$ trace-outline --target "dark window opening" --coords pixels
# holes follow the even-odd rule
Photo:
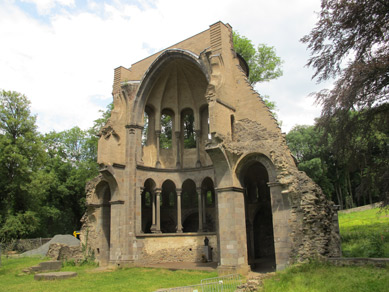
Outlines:
[[[168,149],[172,148],[172,138],[173,124],[172,115],[171,115],[164,113],[161,116],[161,125],[160,144],[160,148],[164,149]]]
[[[184,147],[185,149],[196,148],[196,139],[194,130],[194,115],[192,109],[188,109],[182,112],[182,127],[183,125],[182,131],[183,129]]]

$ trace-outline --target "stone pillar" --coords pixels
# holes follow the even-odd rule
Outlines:
[[[161,233],[161,193],[159,190],[157,193],[157,213],[156,211],[157,215],[157,228],[156,233]]]
[[[180,146],[180,135],[181,133],[179,131],[175,131],[176,143],[176,168],[181,168],[181,163],[180,159],[181,155]]]
[[[156,196],[155,192],[153,192],[151,193],[152,201],[152,224],[150,229],[152,233],[156,233],[156,202]]]
[[[198,232],[203,232],[203,213],[202,192],[201,188],[197,188],[198,200],[198,209],[199,221],[199,225]]]
[[[291,208],[290,207],[288,193],[283,193],[281,184],[277,182],[268,182],[267,184],[270,188],[272,215],[273,226],[274,242],[276,265],[276,270],[281,270],[285,268],[289,264],[289,260],[291,252],[291,246],[292,244],[290,238],[291,229],[289,225],[290,213]]]
[[[145,187],[141,187],[140,190],[140,208],[139,212],[140,216],[139,214],[140,217],[139,217],[141,225],[140,223],[140,231],[138,232],[143,233],[144,233],[143,227],[143,223],[142,212],[143,204],[144,200],[142,195],[145,189],[143,188]]]
[[[160,226],[161,222],[160,205],[160,199],[161,191],[156,191],[156,229],[155,233],[161,233],[161,228]]]
[[[202,195],[202,199],[203,215],[203,231],[209,231],[204,229],[204,225],[206,225],[206,209],[207,191],[202,189],[201,188]]]
[[[223,188],[216,189],[217,195],[217,201],[219,229],[218,231],[220,251],[220,265],[218,268],[219,274],[235,273],[239,273],[246,275],[250,270],[247,259],[247,247],[244,200],[243,189],[235,187],[225,187]]]
[[[176,231],[177,233],[181,233],[183,232],[182,219],[181,200],[181,192],[177,192],[177,224]]]
[[[160,130],[156,130],[155,132],[156,136],[156,157],[157,155],[156,160],[156,168],[160,168],[161,167],[160,158],[160,136],[161,132]]]
[[[196,140],[197,159],[196,163],[196,167],[201,167],[200,154],[200,147],[201,131],[199,130],[195,130]]]

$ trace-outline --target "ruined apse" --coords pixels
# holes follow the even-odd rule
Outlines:
[[[246,62],[233,50],[232,29],[228,24],[217,22],[202,32],[133,64],[130,68],[118,67],[114,72],[113,95],[114,108],[107,124],[101,129],[98,147],[98,160],[101,174],[87,184],[87,210],[83,218],[82,239],[93,249],[100,264],[139,265],[166,262],[200,262],[206,260],[217,262],[219,273],[236,272],[245,273],[252,269],[267,265],[279,270],[292,263],[310,258],[323,258],[340,255],[336,216],[332,202],[328,201],[318,186],[302,172],[298,170],[279,127],[258,93],[254,91],[247,78],[249,72]],[[211,257],[205,259],[204,248],[205,236],[209,241]]]

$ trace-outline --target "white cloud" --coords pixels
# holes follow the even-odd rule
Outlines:
[[[304,44],[299,43],[299,39],[311,29],[315,21],[313,10],[319,10],[321,1],[285,0],[271,1],[210,1],[200,0],[193,2],[170,0],[128,2],[124,1],[109,1],[103,2],[88,0],[83,11],[75,9],[66,10],[66,7],[75,7],[77,2],[70,0],[25,0],[36,4],[40,13],[47,13],[48,20],[35,19],[23,11],[12,1],[0,4],[0,38],[5,45],[0,46],[0,87],[7,90],[15,90],[24,93],[32,102],[32,111],[38,114],[38,124],[41,131],[62,130],[78,125],[83,128],[91,127],[92,123],[99,115],[98,111],[111,101],[111,96],[114,68],[120,66],[129,67],[133,63],[149,55],[206,29],[212,24],[220,20],[231,25],[242,34],[253,40],[254,43],[265,43],[275,46],[278,54],[285,60],[283,78],[257,87],[260,93],[268,94],[277,104],[284,131],[288,131],[294,123],[313,122],[312,118],[319,113],[319,109],[312,108],[312,101],[305,97],[317,87],[309,80],[313,72],[303,67],[308,57]],[[301,119],[301,114],[305,117],[313,117],[306,119]],[[304,115],[302,111],[310,112]]]
[[[22,0],[22,2],[35,4],[36,7],[38,11],[41,15],[49,14],[50,12],[56,5],[68,7],[74,7],[76,1],[72,0]]]

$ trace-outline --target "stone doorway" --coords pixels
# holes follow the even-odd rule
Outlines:
[[[255,162],[245,169],[243,180],[245,195],[246,232],[247,240],[248,262],[253,270],[275,270],[276,265],[275,260],[275,255],[274,240],[272,211],[270,191],[268,184],[269,178],[266,168],[259,162]]]

